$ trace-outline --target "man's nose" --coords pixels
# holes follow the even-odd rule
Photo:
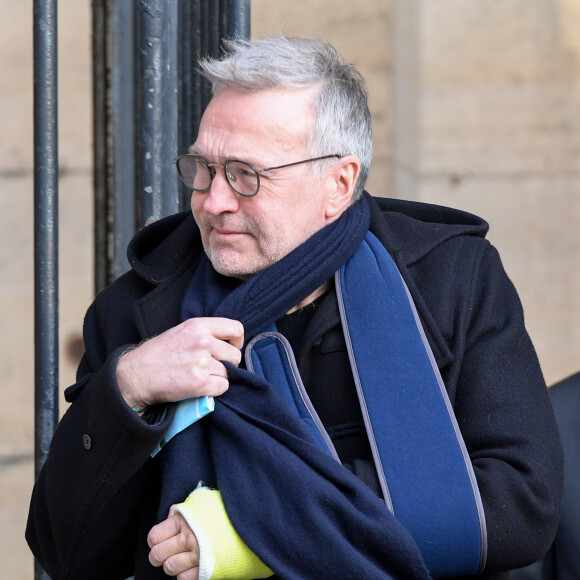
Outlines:
[[[223,168],[217,168],[212,181],[204,203],[204,209],[208,214],[217,215],[226,212],[235,213],[239,208],[240,197],[232,188],[225,176]]]

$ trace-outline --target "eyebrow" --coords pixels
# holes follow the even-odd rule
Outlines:
[[[195,143],[188,148],[188,153],[198,155],[206,160],[213,159],[223,160],[224,162],[234,160],[241,161],[249,164],[253,166],[257,169],[261,171],[260,166],[261,164],[257,164],[253,161],[249,161],[243,157],[233,156],[220,156],[208,155],[202,152],[195,147]]]
[[[239,158],[230,156],[221,156],[209,155],[200,151],[200,150],[195,147],[195,145],[191,145],[188,150],[188,153],[198,155],[205,158],[211,158],[229,160],[238,159],[239,161]]]

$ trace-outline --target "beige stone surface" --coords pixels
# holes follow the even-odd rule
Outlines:
[[[416,190],[416,200],[455,206],[486,217],[490,224],[488,239],[499,249],[505,269],[518,290],[523,304],[527,327],[534,343],[547,381],[552,383],[580,369],[578,346],[580,342],[580,330],[574,322],[580,309],[580,283],[575,270],[580,256],[578,179],[567,175],[539,178],[522,175],[516,179],[505,176],[466,179],[458,185],[445,178],[424,179]]]
[[[278,32],[315,35],[333,42],[348,60],[358,66],[367,78],[375,132],[375,160],[367,187],[373,192],[454,206],[483,215],[491,224],[489,239],[500,249],[505,266],[521,295],[527,322],[548,382],[555,381],[580,368],[580,172],[580,0],[513,0],[470,2],[463,0],[368,0],[352,1],[296,0],[290,2],[252,1],[252,26],[255,37]],[[0,10],[10,18],[0,19],[0,327],[0,371],[2,402],[0,409],[0,578],[29,579],[33,574],[32,558],[22,537],[33,478],[33,412],[34,376],[33,342],[32,19],[32,3],[0,0]],[[92,297],[91,70],[90,0],[59,0],[60,153],[60,256],[61,380],[63,387],[73,381],[74,366],[66,347],[78,337],[84,312]]]
[[[364,76],[368,85],[370,107],[373,116],[374,150],[374,162],[369,175],[368,188],[380,195],[388,195],[392,179],[390,170],[392,109],[389,105],[392,91],[393,31],[393,0],[362,0],[356,3],[346,0],[294,0],[290,2],[272,2],[268,0],[252,0],[252,34],[256,37],[282,32],[287,35],[309,35],[332,43],[340,52],[345,60],[357,66]]]
[[[401,2],[397,3],[397,20],[406,24],[397,30],[394,69],[394,160],[393,167],[395,195],[458,207],[480,214],[491,224],[490,238],[500,251],[505,266],[521,295],[528,326],[549,384],[580,369],[579,334],[572,322],[579,314],[580,262],[580,150],[579,3],[511,0],[500,3],[469,3],[454,0],[432,3]],[[409,45],[409,36],[417,40]]]

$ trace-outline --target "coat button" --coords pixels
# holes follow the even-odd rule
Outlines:
[[[82,442],[84,447],[86,450],[90,450],[92,446],[92,441],[91,437],[87,434],[83,434],[82,438]]]

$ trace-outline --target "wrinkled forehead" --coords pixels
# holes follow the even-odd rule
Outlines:
[[[193,152],[220,157],[238,157],[255,151],[259,158],[259,152],[264,150],[268,159],[273,151],[286,152],[305,151],[315,122],[315,113],[314,104],[318,90],[314,88],[293,90],[285,89],[270,89],[254,92],[248,92],[237,89],[225,88],[216,93],[203,114],[197,138],[192,147]]]

